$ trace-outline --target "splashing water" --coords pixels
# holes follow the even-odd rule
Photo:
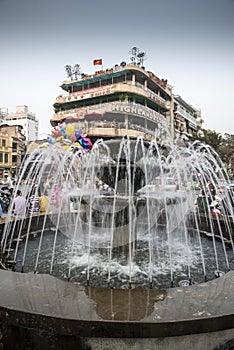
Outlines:
[[[2,262],[6,266],[12,266],[15,271],[42,273],[49,273],[61,278],[79,282],[120,287],[127,285],[165,287],[187,277],[191,284],[214,278],[214,271],[227,271],[232,268],[233,250],[233,192],[226,188],[221,191],[219,187],[220,179],[228,181],[228,177],[218,156],[211,148],[198,142],[191,144],[174,144],[166,139],[160,141],[160,145],[154,140],[147,144],[140,136],[135,142],[125,137],[121,140],[105,141],[98,140],[90,151],[68,149],[59,143],[51,144],[44,148],[39,147],[24,161],[15,191],[20,188],[29,205],[32,192],[35,200],[23,221],[12,219],[13,210],[12,205],[9,211],[1,242]],[[209,199],[213,196],[212,189],[219,198],[222,216],[211,213]],[[35,197],[46,196],[47,202],[43,212],[36,212]]]

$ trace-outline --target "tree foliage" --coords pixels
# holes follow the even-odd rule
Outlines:
[[[234,135],[225,133],[223,136],[219,133],[215,131],[203,129],[199,129],[195,135],[194,133],[193,140],[199,140],[204,143],[209,145],[217,152],[224,163],[228,171],[229,175],[233,178],[234,170]]]
[[[204,143],[211,146],[217,153],[222,141],[222,136],[221,134],[214,131],[207,129],[209,130],[203,129],[201,129],[197,131],[193,138],[195,140],[199,140]]]
[[[229,170],[230,173],[232,173],[232,177],[233,177],[234,171],[234,135],[228,134],[224,134],[222,141],[217,152],[218,152],[221,158],[226,165]]]

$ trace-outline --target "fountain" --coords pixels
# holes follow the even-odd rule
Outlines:
[[[32,302],[32,286],[42,293],[38,301],[34,302],[29,314],[39,314],[35,328],[47,329],[54,334],[75,335],[75,328],[84,337],[132,338],[137,337],[147,338],[212,332],[233,327],[234,318],[229,316],[231,326],[225,327],[228,307],[233,303],[230,299],[221,305],[218,294],[221,288],[227,296],[234,281],[233,266],[233,193],[226,188],[221,191],[218,184],[221,178],[228,182],[228,177],[218,156],[211,148],[198,142],[189,144],[181,140],[173,143],[164,129],[150,142],[146,142],[140,137],[134,141],[125,136],[122,140],[104,141],[100,139],[88,150],[66,142],[48,143],[38,147],[23,163],[15,191],[20,189],[29,202],[30,194],[45,195],[48,201],[43,213],[32,210],[24,220],[13,220],[13,207],[10,208],[1,238],[1,265],[7,271],[0,271],[6,277],[5,292],[12,282]],[[220,216],[218,211],[209,210],[209,197],[213,196],[212,189],[220,199],[220,208],[225,215]],[[220,306],[225,321],[218,321],[217,309],[207,298],[212,291],[215,304]],[[21,309],[28,313],[28,303],[20,305],[16,301],[14,317]],[[51,300],[56,289],[56,302],[68,308],[66,313]],[[182,313],[180,292],[189,307]],[[174,324],[170,331],[165,331],[163,323]],[[24,328],[29,326],[29,320],[20,318]],[[93,331],[88,331],[81,323],[92,325]],[[199,310],[202,298],[206,300],[206,306],[202,300],[203,311]],[[53,305],[54,309],[46,309],[44,304]],[[210,316],[217,319],[211,327]],[[79,317],[78,325],[70,325]],[[81,349],[88,349],[82,342]],[[40,315],[48,315],[47,321]],[[59,314],[60,322],[54,321]],[[126,331],[126,320],[130,326]],[[229,277],[229,287],[225,284]],[[145,330],[138,328],[144,324]],[[115,320],[119,322],[116,330]],[[80,302],[74,301],[74,295]],[[85,304],[84,310],[79,309]]]

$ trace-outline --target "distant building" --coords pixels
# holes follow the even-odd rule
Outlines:
[[[18,125],[14,125],[10,126],[6,124],[2,124],[0,127],[0,177],[2,177],[4,172],[8,172],[10,174],[15,175],[18,171],[20,167],[23,158],[25,154],[26,144],[22,126]]]
[[[25,135],[27,143],[29,141],[34,141],[38,139],[38,121],[36,118],[35,114],[32,113],[28,111],[28,106],[24,105],[18,105],[20,106],[16,106],[16,111],[15,113],[7,114],[5,117],[5,122],[9,125],[21,125],[23,128],[23,134]]]
[[[187,136],[188,137],[192,137],[193,133],[197,131],[197,128],[202,126],[202,124],[201,111],[195,108],[184,100],[178,95],[174,95],[174,128],[175,134],[183,134]]]

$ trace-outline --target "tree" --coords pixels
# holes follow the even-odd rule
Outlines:
[[[198,140],[206,144],[211,146],[217,153],[220,145],[221,145],[222,141],[222,136],[221,134],[214,131],[207,129],[209,130],[204,129],[200,129],[194,134],[193,138],[193,142],[194,140]]]
[[[223,137],[221,134],[214,131],[203,129],[198,129],[196,133],[193,136],[193,141],[198,140],[204,143],[205,144],[209,145],[218,153],[226,168],[231,179],[234,177],[234,135],[229,134],[225,133]]]
[[[231,178],[232,176],[233,178],[234,170],[234,135],[229,134],[225,133],[223,137],[220,145],[218,151],[219,154],[224,163],[226,164],[228,172]]]
[[[68,78],[72,79],[72,69],[71,65],[66,65],[65,68]]]
[[[139,52],[139,48],[135,47],[133,47],[129,52],[129,53],[131,56],[131,60],[133,64],[137,64],[136,63],[137,56]]]
[[[146,58],[146,53],[144,52],[140,52],[137,54],[137,58],[140,66],[141,65],[142,66],[144,61]]]
[[[77,80],[79,75],[81,74],[81,72],[80,68],[81,68],[79,64],[75,64],[73,68],[72,72],[75,78],[75,80]]]

